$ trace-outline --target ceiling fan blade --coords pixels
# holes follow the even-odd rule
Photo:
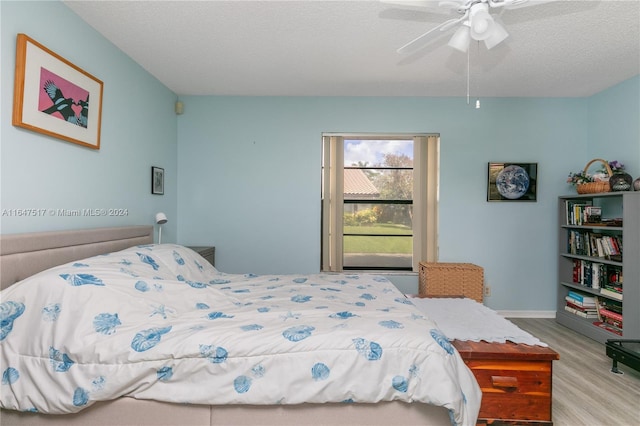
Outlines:
[[[448,30],[467,18],[469,14],[468,10],[464,15],[459,18],[452,19],[441,24],[440,31],[444,31],[443,32]]]
[[[559,1],[560,0],[489,0],[489,5],[492,7],[502,7],[509,10],[538,5],[548,3]]]
[[[431,34],[438,30],[444,31],[451,28],[456,24],[467,18],[467,13],[461,17],[452,19],[444,22],[440,24],[418,37],[399,48],[396,52],[403,54],[412,53],[420,49]]]
[[[439,0],[379,0],[380,3],[387,4],[393,6],[401,7],[414,8],[424,10],[424,8],[431,8],[438,7]]]
[[[443,0],[438,3],[440,7],[452,9],[458,9],[464,6],[469,2],[465,0]]]

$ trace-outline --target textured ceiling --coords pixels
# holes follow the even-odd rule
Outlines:
[[[437,33],[424,48],[410,55],[397,54],[396,49],[445,20],[458,16],[440,8],[399,8],[377,1],[273,1],[63,1],[69,8],[178,95],[325,96],[467,96],[467,55],[446,46],[455,29]],[[500,17],[510,35],[508,39],[491,50],[473,43],[470,50],[470,96],[578,97],[591,95],[640,73],[640,0],[561,1],[502,11]]]

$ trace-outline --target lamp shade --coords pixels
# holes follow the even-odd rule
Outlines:
[[[468,22],[465,22],[458,28],[449,41],[448,44],[451,47],[462,52],[467,52],[470,44],[470,30]]]
[[[490,36],[484,40],[485,46],[486,44],[487,49],[491,49],[506,39],[509,35],[505,28],[496,20],[494,20],[492,30]]]
[[[486,3],[476,3],[471,8],[469,22],[470,20],[470,34],[473,39],[478,40],[485,40],[491,35],[494,22],[493,18],[488,11],[488,7]]]
[[[155,218],[157,224],[163,224],[167,222],[167,218],[165,214],[162,212],[158,212],[160,213],[157,213]]]

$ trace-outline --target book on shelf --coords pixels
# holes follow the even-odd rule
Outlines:
[[[623,219],[621,218],[613,218],[609,219],[602,219],[602,223],[608,226],[622,227],[623,225]]]
[[[597,244],[598,238],[597,238],[595,233],[589,233],[587,235],[589,239],[589,251],[588,255],[592,257],[599,257],[599,254]]]
[[[600,298],[596,297],[595,300],[595,307],[598,320],[599,321],[601,322],[602,321],[602,317],[599,311],[602,305],[600,303]]]
[[[613,255],[622,255],[621,248],[621,239],[617,236],[602,235],[602,239],[603,243],[608,251],[610,256]]]
[[[623,276],[622,269],[618,267],[612,267],[608,269],[607,273],[607,277],[608,283],[619,283],[621,287],[624,279]]]
[[[593,289],[598,289],[602,286],[606,269],[604,264],[600,263],[593,262],[591,265],[591,271],[592,269],[590,287]]]
[[[618,267],[611,267],[607,269],[606,278],[605,282],[600,290],[601,295],[602,294],[620,301],[623,300],[623,278],[622,269]]]
[[[619,320],[610,317],[602,316],[601,317],[601,321],[604,323],[617,328],[621,330],[623,330],[623,322]]]
[[[578,304],[582,306],[595,306],[595,296],[591,296],[584,294],[578,292],[573,290],[569,290],[567,297],[573,300]]]
[[[569,305],[565,305],[565,311],[569,312],[576,315],[584,318],[595,319],[599,319],[598,313],[594,310],[593,312],[591,311],[586,311],[579,309],[576,308]]]
[[[622,302],[620,301],[599,297],[595,299],[600,308],[603,308],[621,315],[623,311],[622,306]]]
[[[620,325],[621,325],[623,321],[623,317],[621,313],[611,311],[605,308],[600,307],[602,308],[599,309],[599,314],[604,318],[609,318],[616,321],[620,323]]]
[[[601,288],[600,291],[601,294],[621,301],[623,300],[623,293],[609,288]]]
[[[617,335],[622,336],[622,329],[619,328],[601,321],[596,321],[592,324],[598,327],[602,328]]]
[[[572,298],[568,296],[566,296],[565,312],[566,311],[585,318],[596,318],[600,319],[598,312],[597,306],[594,304],[593,306],[589,305],[583,305],[579,302]]]
[[[572,282],[575,283],[580,283],[581,279],[581,274],[580,274],[582,262],[581,260],[574,259],[573,261],[572,276]]]
[[[584,223],[591,224],[596,223],[600,223],[602,218],[602,208],[599,206],[586,205],[584,209]]]
[[[597,304],[591,305],[582,305],[578,303],[573,299],[567,296],[565,299],[565,305],[581,311],[587,312],[591,312],[596,313],[597,311]]]
[[[585,318],[596,318],[601,319],[599,312],[596,306],[586,306],[576,303],[569,299],[567,299],[564,307],[565,311],[567,311]]]

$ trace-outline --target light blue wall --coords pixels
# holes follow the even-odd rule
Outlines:
[[[1,104],[0,147],[0,207],[6,214],[0,217],[0,232],[6,233],[143,224],[153,224],[155,212],[164,211],[170,219],[163,229],[163,241],[175,241],[177,232],[177,169],[176,165],[177,143],[177,121],[173,108],[176,96],[122,52],[91,28],[61,2],[24,2],[0,1],[1,25],[0,51],[2,70],[0,77]],[[17,33],[24,33],[104,82],[101,142],[101,150],[95,150],[16,127],[11,126],[16,40]],[[41,217],[11,217],[10,209],[47,209],[119,208],[127,209],[128,215],[120,217],[56,217],[47,213]],[[151,165],[165,167],[165,196],[150,195]]]
[[[588,147],[585,151],[587,161],[593,158],[603,158],[610,161],[615,160],[623,162],[628,173],[635,178],[640,177],[640,76],[636,76],[589,98],[588,125]]]
[[[468,106],[463,98],[316,98],[184,97],[185,114],[176,118],[172,110],[176,96],[59,2],[1,2],[0,58],[3,69],[0,78],[0,208],[127,208],[127,217],[72,218],[50,217],[0,217],[0,232],[7,233],[152,223],[156,211],[164,211],[170,218],[163,230],[163,241],[177,241],[186,244],[216,244],[216,263],[221,271],[271,273],[319,271],[320,223],[320,160],[322,132],[439,132],[442,137],[441,154],[440,261],[477,263],[485,268],[486,281],[493,291],[486,304],[500,310],[554,310],[556,278],[556,196],[572,191],[564,182],[568,172],[581,169],[592,157],[623,160],[634,177],[640,175],[640,80],[638,76],[588,99],[483,99],[480,111]],[[25,33],[105,82],[101,149],[97,151],[10,126],[15,58],[15,35]],[[486,203],[487,163],[491,161],[537,162],[540,169],[537,203]],[[165,196],[150,195],[150,166],[165,167]],[[416,276],[392,278],[404,291],[416,291]]]
[[[440,261],[477,263],[485,268],[486,281],[493,290],[486,304],[498,309],[553,310],[555,305],[556,265],[556,197],[570,190],[565,183],[566,175],[574,164],[575,153],[584,149],[587,138],[587,101],[583,99],[482,99],[482,109],[476,110],[462,98],[291,98],[205,97],[184,97],[185,112],[178,122],[179,215],[180,241],[187,244],[216,244],[216,265],[225,272],[287,273],[319,271],[320,229],[320,169],[322,132],[437,132],[441,134],[440,241]],[[537,162],[539,166],[538,199],[537,203],[490,203],[486,201],[487,163],[492,161]],[[398,281],[406,292],[417,288],[416,276]]]

